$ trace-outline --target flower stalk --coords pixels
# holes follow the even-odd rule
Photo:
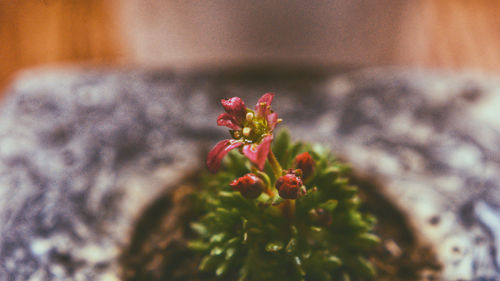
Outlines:
[[[277,179],[282,176],[282,168],[276,157],[272,151],[269,152],[268,157],[269,163],[276,178]]]
[[[289,221],[292,225],[295,217],[295,206],[296,200],[285,200],[283,203],[282,210],[283,216],[287,218],[288,222]]]
[[[252,173],[256,174],[258,176],[265,182],[266,186],[265,193],[266,193],[272,198],[273,198],[275,194],[272,189],[271,186],[271,181],[268,175],[265,173],[259,170],[254,166],[252,166],[251,169]]]

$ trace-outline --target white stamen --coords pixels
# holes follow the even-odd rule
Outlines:
[[[246,120],[249,122],[253,120],[254,116],[255,115],[251,112],[248,112],[246,115]]]

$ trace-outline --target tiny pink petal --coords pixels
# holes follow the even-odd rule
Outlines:
[[[278,122],[278,117],[277,113],[272,113],[268,115],[267,114],[268,127],[272,132],[276,126]]]
[[[243,143],[234,141],[234,140],[227,139],[221,141],[216,144],[208,154],[206,164],[210,172],[215,173],[217,172],[224,157],[229,151],[242,145],[243,145]]]
[[[256,165],[259,170],[263,170],[264,168],[267,157],[270,151],[270,145],[273,139],[273,135],[268,135],[262,139],[261,143],[256,146],[257,147],[253,148],[252,145],[248,144],[243,147],[243,154],[252,162]]]
[[[220,126],[225,126],[233,130],[240,130],[241,128],[238,124],[238,123],[234,118],[233,116],[227,113],[222,113],[218,116],[217,121],[217,125]]]
[[[266,118],[267,116],[270,112],[270,108],[274,95],[274,93],[267,93],[262,96],[261,97],[258,101],[255,108],[257,116]]]
[[[247,112],[246,107],[242,99],[238,97],[233,97],[227,100],[223,99],[222,98],[221,103],[225,110],[228,114],[232,115],[239,124],[245,120],[246,114]]]

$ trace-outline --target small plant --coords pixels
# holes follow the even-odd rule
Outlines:
[[[230,280],[356,280],[374,275],[374,268],[365,258],[368,250],[379,242],[378,237],[370,233],[375,223],[373,216],[359,212],[360,202],[356,187],[349,184],[347,176],[349,168],[339,162],[325,147],[290,141],[290,134],[284,129],[275,138],[274,129],[281,120],[270,107],[274,94],[268,93],[260,98],[254,110],[247,108],[241,99],[236,97],[221,101],[226,112],[218,116],[217,125],[229,127],[232,138],[218,142],[208,155],[207,166],[211,173],[203,176],[204,187],[195,195],[204,215],[199,220],[191,225],[198,235],[197,239],[190,242],[190,247],[204,254],[199,266],[199,270],[212,272],[218,277]]]

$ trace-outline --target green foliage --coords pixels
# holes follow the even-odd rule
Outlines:
[[[199,266],[200,270],[212,272],[220,278],[230,280],[354,280],[371,276],[375,274],[374,268],[365,258],[369,250],[380,241],[378,237],[370,233],[376,221],[371,215],[359,212],[360,201],[357,188],[349,184],[347,176],[349,168],[340,162],[324,147],[317,145],[313,146],[299,142],[291,142],[288,132],[283,129],[275,139],[272,149],[283,168],[293,168],[294,156],[307,150],[315,161],[315,174],[304,182],[308,192],[296,200],[289,200],[263,193],[255,200],[246,199],[228,185],[231,181],[252,171],[248,160],[234,150],[226,158],[221,171],[215,175],[203,175],[204,185],[196,195],[199,207],[205,214],[198,222],[192,223],[191,227],[198,235],[198,239],[190,242],[190,247],[194,250],[202,252],[204,256]],[[267,163],[264,171],[270,177],[266,179],[273,187],[276,179]]]

